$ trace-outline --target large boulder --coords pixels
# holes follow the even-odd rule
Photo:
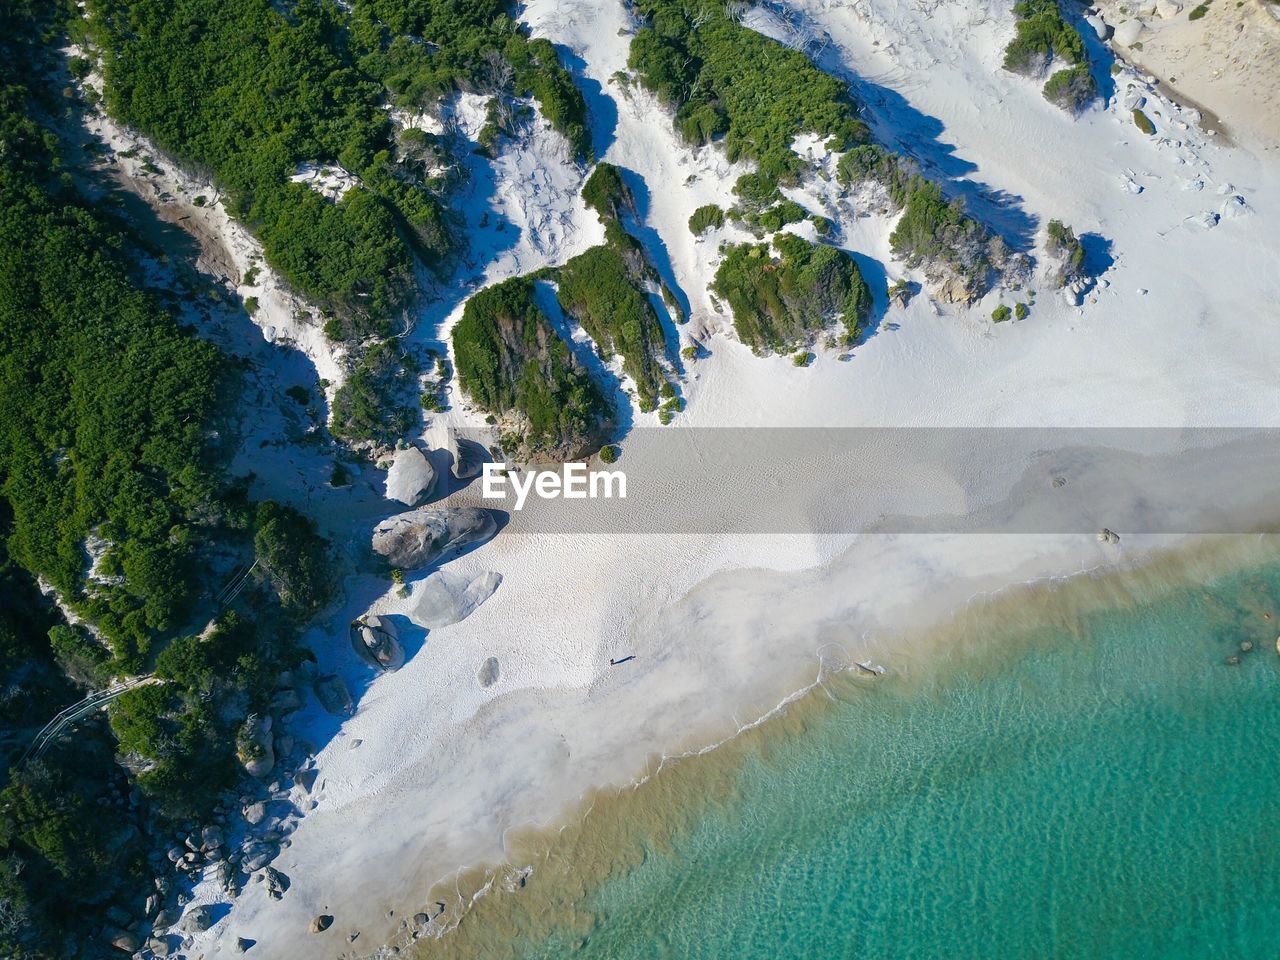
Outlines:
[[[189,933],[198,933],[206,930],[213,924],[213,913],[207,905],[199,905],[189,911],[183,919],[181,925],[183,931]]]
[[[350,715],[353,709],[353,700],[342,678],[334,674],[317,677],[313,685],[313,690],[318,700],[324,709],[331,714],[342,716]]]
[[[1146,25],[1140,19],[1134,18],[1125,21],[1116,26],[1113,36],[1114,42],[1124,47],[1130,47],[1139,40]]]
[[[423,451],[414,445],[397,451],[386,478],[386,499],[400,502],[411,508],[419,505],[431,496],[437,485],[438,475]]]
[[[456,431],[450,430],[447,449],[452,461],[452,471],[455,478],[461,481],[473,478],[480,474],[484,463],[488,461],[489,457],[484,447],[476,441],[459,436]]]
[[[489,539],[496,532],[497,524],[492,511],[474,507],[447,507],[415,510],[392,517],[379,523],[374,531],[372,544],[374,552],[386,559],[391,566],[405,570],[419,569],[437,562],[448,552]]]
[[[351,623],[350,634],[351,642],[354,650],[362,659],[378,669],[394,671],[403,665],[405,657],[403,648],[399,642],[396,629],[390,619],[376,615],[368,615]]]
[[[415,604],[409,615],[414,623],[429,629],[439,628],[459,622],[468,616],[495,592],[502,579],[501,575],[495,572],[485,572],[472,578],[442,570],[433,573],[414,587],[413,596]]]
[[[251,776],[258,777],[266,776],[274,767],[275,759],[271,734],[272,720],[271,715],[260,716],[252,713],[246,720],[238,733],[236,747],[237,757],[247,773]]]

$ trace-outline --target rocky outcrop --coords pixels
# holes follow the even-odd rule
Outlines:
[[[376,615],[367,615],[351,624],[350,637],[353,649],[366,662],[378,669],[392,671],[399,669],[404,663],[405,656],[403,648],[399,642],[395,627],[390,619]]]
[[[351,714],[353,710],[353,700],[342,678],[333,673],[319,677],[314,681],[313,690],[322,707],[330,714],[340,716],[346,716]]]
[[[473,478],[480,474],[484,463],[488,461],[489,457],[484,447],[479,442],[458,436],[456,431],[450,429],[447,450],[452,462],[452,472],[455,478],[461,481]]]
[[[438,481],[437,473],[422,450],[415,446],[410,446],[397,452],[387,475],[385,495],[387,499],[400,502],[411,508],[417,506],[430,498],[435,491]]]
[[[372,549],[393,567],[405,570],[415,570],[434,564],[448,552],[490,539],[498,528],[492,511],[471,507],[452,507],[409,511],[378,523],[373,535]]]
[[[213,916],[209,906],[201,905],[194,908],[186,914],[181,923],[181,929],[188,933],[198,933],[206,930],[213,924]]]
[[[237,737],[236,751],[238,760],[250,776],[264,777],[271,771],[275,763],[273,740],[271,734],[272,720],[269,715],[260,717],[252,713],[243,724]]]
[[[319,933],[328,929],[332,925],[334,917],[330,915],[322,914],[313,918],[310,925],[309,929],[311,933]]]
[[[446,571],[437,571],[415,586],[413,597],[415,604],[408,616],[416,624],[432,630],[459,622],[468,616],[495,592],[502,579],[500,573],[486,572],[471,578]]]

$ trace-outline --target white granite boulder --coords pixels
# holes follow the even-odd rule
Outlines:
[[[416,507],[430,497],[436,488],[438,476],[424,452],[416,446],[409,446],[397,452],[386,477],[386,498],[402,503],[410,507]]]
[[[403,513],[380,522],[374,530],[372,549],[393,567],[407,571],[423,568],[436,562],[450,551],[488,540],[497,531],[497,522],[492,511],[474,507],[451,507],[447,508],[420,509]]]
[[[435,629],[459,622],[467,617],[495,592],[503,577],[495,572],[481,573],[473,578],[445,571],[437,571],[415,586],[413,592],[414,606],[408,615],[414,623],[429,629]]]

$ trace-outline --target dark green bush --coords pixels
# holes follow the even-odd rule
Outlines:
[[[689,219],[688,223],[690,231],[695,235],[700,235],[709,229],[723,227],[725,220],[724,211],[718,206],[714,204],[707,204],[696,209]]]
[[[772,258],[768,244],[743,244],[730,247],[716,275],[712,290],[730,303],[739,337],[757,353],[788,351],[807,342],[817,332],[837,321],[844,325],[846,342],[856,342],[872,307],[872,294],[851,256],[833,247],[813,244],[793,234],[780,234],[772,241],[780,256]]]

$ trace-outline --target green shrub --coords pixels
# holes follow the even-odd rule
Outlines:
[[[599,454],[600,460],[606,464],[611,464],[617,461],[620,452],[618,446],[611,444],[607,444],[600,449]]]
[[[534,301],[532,280],[516,277],[479,291],[467,301],[461,320],[455,325],[452,336],[460,384],[480,408],[500,416],[517,415],[525,428],[521,440],[535,452],[579,453],[613,414],[608,403]]]
[[[1078,65],[1055,72],[1044,85],[1043,92],[1046,99],[1062,109],[1072,113],[1077,113],[1094,100],[1098,94],[1096,84],[1087,64]]]
[[[1132,112],[1133,120],[1138,129],[1148,136],[1152,136],[1156,134],[1156,128],[1154,124],[1141,109],[1134,109]]]
[[[1087,61],[1082,37],[1063,17],[1057,0],[1019,0],[1014,7],[1016,22],[1016,34],[1005,50],[1004,68],[1013,72],[1033,74],[1040,73],[1053,59],[1061,59],[1073,64],[1081,64]]]
[[[1203,3],[1198,5],[1189,12],[1188,19],[1194,21],[1201,19],[1208,13],[1209,7],[1209,3]]]
[[[725,220],[724,212],[717,204],[707,204],[696,209],[689,219],[688,224],[691,233],[698,236],[713,228],[717,229],[723,227]]]
[[[729,247],[711,289],[730,303],[739,337],[757,353],[789,350],[807,341],[815,333],[837,320],[843,324],[847,341],[857,341],[872,306],[872,294],[853,259],[847,253],[830,246],[813,244],[793,234],[781,234],[772,241],[780,256],[774,260],[767,244],[743,244]]]
[[[1026,303],[1022,302],[1018,302],[1015,306],[1014,311],[1015,318],[1020,321],[1025,319],[1029,314],[1029,309]]]
[[[634,209],[634,200],[621,175],[621,170],[615,165],[601,161],[595,168],[584,184],[582,191],[582,197],[588,207],[596,212],[600,219],[617,218],[623,210]]]
[[[1060,261],[1062,265],[1058,274],[1059,287],[1084,273],[1085,249],[1071,228],[1056,220],[1051,220],[1047,227],[1046,251],[1051,256]]]
[[[797,135],[810,131],[834,142],[834,150],[868,140],[868,130],[858,118],[846,84],[820,71],[802,52],[791,50],[732,19],[723,4],[701,0],[641,0],[635,6],[647,23],[633,38],[628,62],[643,85],[676,111],[675,128],[688,140],[702,144],[722,135],[728,159],[755,159],[763,176],[771,181],[796,175],[803,163],[790,147]]]
[[[336,437],[351,441],[390,442],[402,436],[411,429],[418,416],[412,406],[417,370],[411,358],[402,354],[399,340],[392,339],[379,342],[368,349],[357,361],[354,368],[334,395],[331,413],[330,427]]]
[[[1007,305],[1001,304],[995,308],[992,314],[992,320],[997,323],[1007,321],[1011,315],[1011,310]]]

